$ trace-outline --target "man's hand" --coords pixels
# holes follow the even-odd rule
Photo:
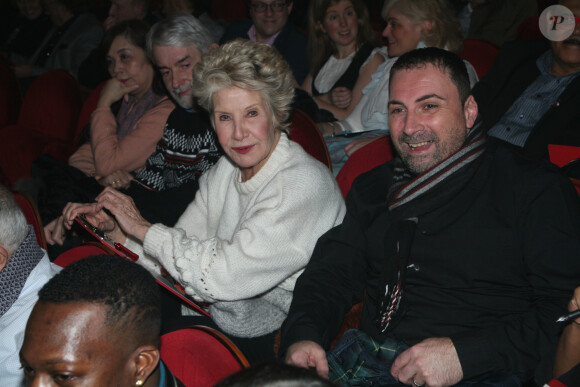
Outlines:
[[[319,375],[324,378],[328,379],[328,365],[324,349],[318,344],[312,341],[303,340],[295,343],[290,346],[287,351],[285,361],[288,364],[306,368],[310,368],[314,367]]]
[[[449,386],[457,383],[462,380],[463,374],[456,350],[450,338],[429,338],[413,346],[402,353],[394,360],[391,370],[392,376],[401,382],[410,385],[426,386],[430,387]]]

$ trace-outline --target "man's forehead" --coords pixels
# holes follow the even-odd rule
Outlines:
[[[424,87],[433,86],[444,84],[453,84],[448,72],[444,69],[429,63],[411,68],[401,69],[394,73],[393,77],[390,81],[390,87],[391,93],[398,91],[398,90],[403,91],[408,88]]]
[[[153,45],[153,51],[155,56],[156,62],[160,65],[163,63],[164,66],[174,65],[176,61],[180,61],[187,57],[191,57],[193,60],[198,60],[201,58],[201,54],[195,45],[185,46],[175,46]]]

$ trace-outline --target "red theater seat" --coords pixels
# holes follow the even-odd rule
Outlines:
[[[68,73],[61,70],[54,70],[43,74],[31,84],[24,97],[17,123],[6,127],[0,130],[0,168],[6,180],[5,184],[12,186],[17,179],[30,176],[30,167],[33,161],[41,155],[47,153],[62,161],[66,161],[71,152],[82,102],[80,90],[77,81]]]

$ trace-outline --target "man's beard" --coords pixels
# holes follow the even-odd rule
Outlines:
[[[177,88],[171,88],[171,94],[176,103],[183,108],[187,110],[192,109],[193,105],[193,98],[191,95],[191,85],[184,85]],[[179,94],[185,91],[189,91],[189,96],[182,96]]]

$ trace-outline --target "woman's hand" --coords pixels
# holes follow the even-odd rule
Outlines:
[[[105,187],[110,186],[117,189],[126,189],[130,187],[131,182],[134,178],[133,175],[126,171],[122,170],[117,170],[119,171],[114,172],[109,175],[102,178],[97,181]]]
[[[128,86],[115,78],[111,78],[106,82],[101,91],[99,99],[97,105],[98,108],[103,107],[110,107],[114,103],[124,97],[126,102],[128,99],[128,94],[133,91],[140,87],[136,84]]]
[[[342,109],[346,109],[350,104],[352,100],[352,91],[345,87],[338,87],[333,89],[330,93],[330,100],[332,104],[338,108]]]
[[[59,217],[53,220],[44,227],[45,238],[47,243],[51,245],[57,244],[59,245],[63,245],[65,237],[66,231],[64,227],[64,221],[63,216],[59,216]]]
[[[146,233],[151,224],[144,219],[136,207],[132,198],[119,192],[114,189],[107,187],[97,196],[96,200],[100,207],[108,210],[114,215],[117,222],[125,233],[133,236],[139,240],[143,241]]]
[[[83,204],[85,203],[67,203],[63,211],[64,228],[70,229],[74,223],[74,218],[82,213],[91,224],[107,233],[108,236],[115,241],[123,244],[126,240],[126,236],[113,218],[111,217],[104,211],[102,206],[97,203]]]

